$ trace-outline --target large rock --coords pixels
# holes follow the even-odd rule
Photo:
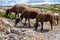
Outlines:
[[[59,37],[60,33],[60,29],[56,29],[51,32],[47,34],[45,35],[47,35],[46,40],[60,40],[60,35]],[[49,35],[48,36],[48,34],[49,34]]]
[[[9,19],[2,18],[2,22],[8,26],[9,27],[13,27],[14,23]],[[11,22],[12,22],[12,23],[11,24]]]
[[[11,28],[11,33],[14,33],[20,35],[21,34],[21,30],[16,28]]]

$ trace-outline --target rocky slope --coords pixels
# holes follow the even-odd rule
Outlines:
[[[35,32],[33,27],[31,28],[29,28],[26,26],[23,27],[21,23],[17,25],[18,27],[14,27],[14,21],[10,19],[6,18],[0,18],[0,40],[60,40],[60,26],[59,28],[60,25],[56,26],[55,25],[53,30],[50,30],[50,26],[49,23],[44,23],[44,28],[46,28],[42,31],[40,31],[40,26],[37,31],[36,30]],[[48,24],[48,25],[47,26],[47,24]],[[18,26],[18,25],[19,25],[20,26]]]

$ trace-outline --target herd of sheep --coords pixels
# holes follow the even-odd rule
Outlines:
[[[34,27],[35,27],[35,29],[36,31],[40,21],[42,27],[41,30],[43,30],[43,23],[49,21],[49,22],[51,26],[51,31],[53,29],[53,25],[55,22],[56,20],[56,25],[58,25],[59,19],[59,14],[47,11],[45,12],[41,12],[40,9],[36,8],[30,8],[25,4],[19,4],[15,5],[11,8],[6,10],[6,17],[9,16],[7,15],[12,13],[10,12],[14,12],[15,14],[15,19],[17,14],[18,16],[17,20],[16,18],[15,21],[15,27],[17,24],[18,23],[21,21],[21,23],[23,22],[21,20],[24,18],[25,18],[25,23],[26,25],[26,20],[28,20],[29,25],[29,29],[31,27],[30,24],[30,19],[36,19]],[[18,15],[21,14],[20,16]]]

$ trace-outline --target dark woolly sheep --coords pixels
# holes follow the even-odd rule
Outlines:
[[[35,29],[36,31],[39,23],[37,22],[40,22],[42,26],[41,30],[43,30],[43,23],[49,21],[51,26],[51,30],[52,29],[53,19],[53,15],[52,14],[43,12],[43,13],[38,14],[37,19],[36,17],[36,22],[34,26],[35,26]]]
[[[33,19],[36,18],[38,14],[40,13],[40,10],[38,8],[29,8],[24,10],[22,13],[19,19],[16,19],[16,21],[15,21],[15,26],[19,21],[22,20],[23,18],[28,19],[28,22],[29,22],[29,28],[30,28],[30,19]],[[19,20],[19,19],[21,19]],[[25,23],[27,23],[25,22]]]
[[[21,12],[26,9],[27,7],[28,9],[28,6],[24,4],[18,4],[16,5],[15,5],[11,8],[6,10],[6,17],[9,13],[10,15],[12,11],[13,12],[15,13],[15,19],[17,14],[19,18],[19,13],[23,13]]]

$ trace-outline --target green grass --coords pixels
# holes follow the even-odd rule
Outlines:
[[[52,4],[48,4],[44,5],[33,5],[29,7],[38,8],[43,9],[41,8],[46,9],[53,11],[56,11],[54,12],[59,11],[60,11],[60,4],[56,4],[50,5]]]
[[[11,13],[11,16],[9,13],[8,17],[12,19],[14,19],[15,18],[15,14]],[[16,18],[18,17],[16,14]]]
[[[12,14],[10,15],[9,13],[8,17],[12,19],[16,18],[15,17],[15,14],[10,13]],[[6,12],[0,12],[0,17],[4,17],[5,13]],[[16,17],[17,19],[17,16]]]
[[[11,14],[11,16],[9,13],[8,17],[11,18],[15,18],[15,14]]]
[[[3,17],[5,14],[5,12],[0,12],[0,17]]]

